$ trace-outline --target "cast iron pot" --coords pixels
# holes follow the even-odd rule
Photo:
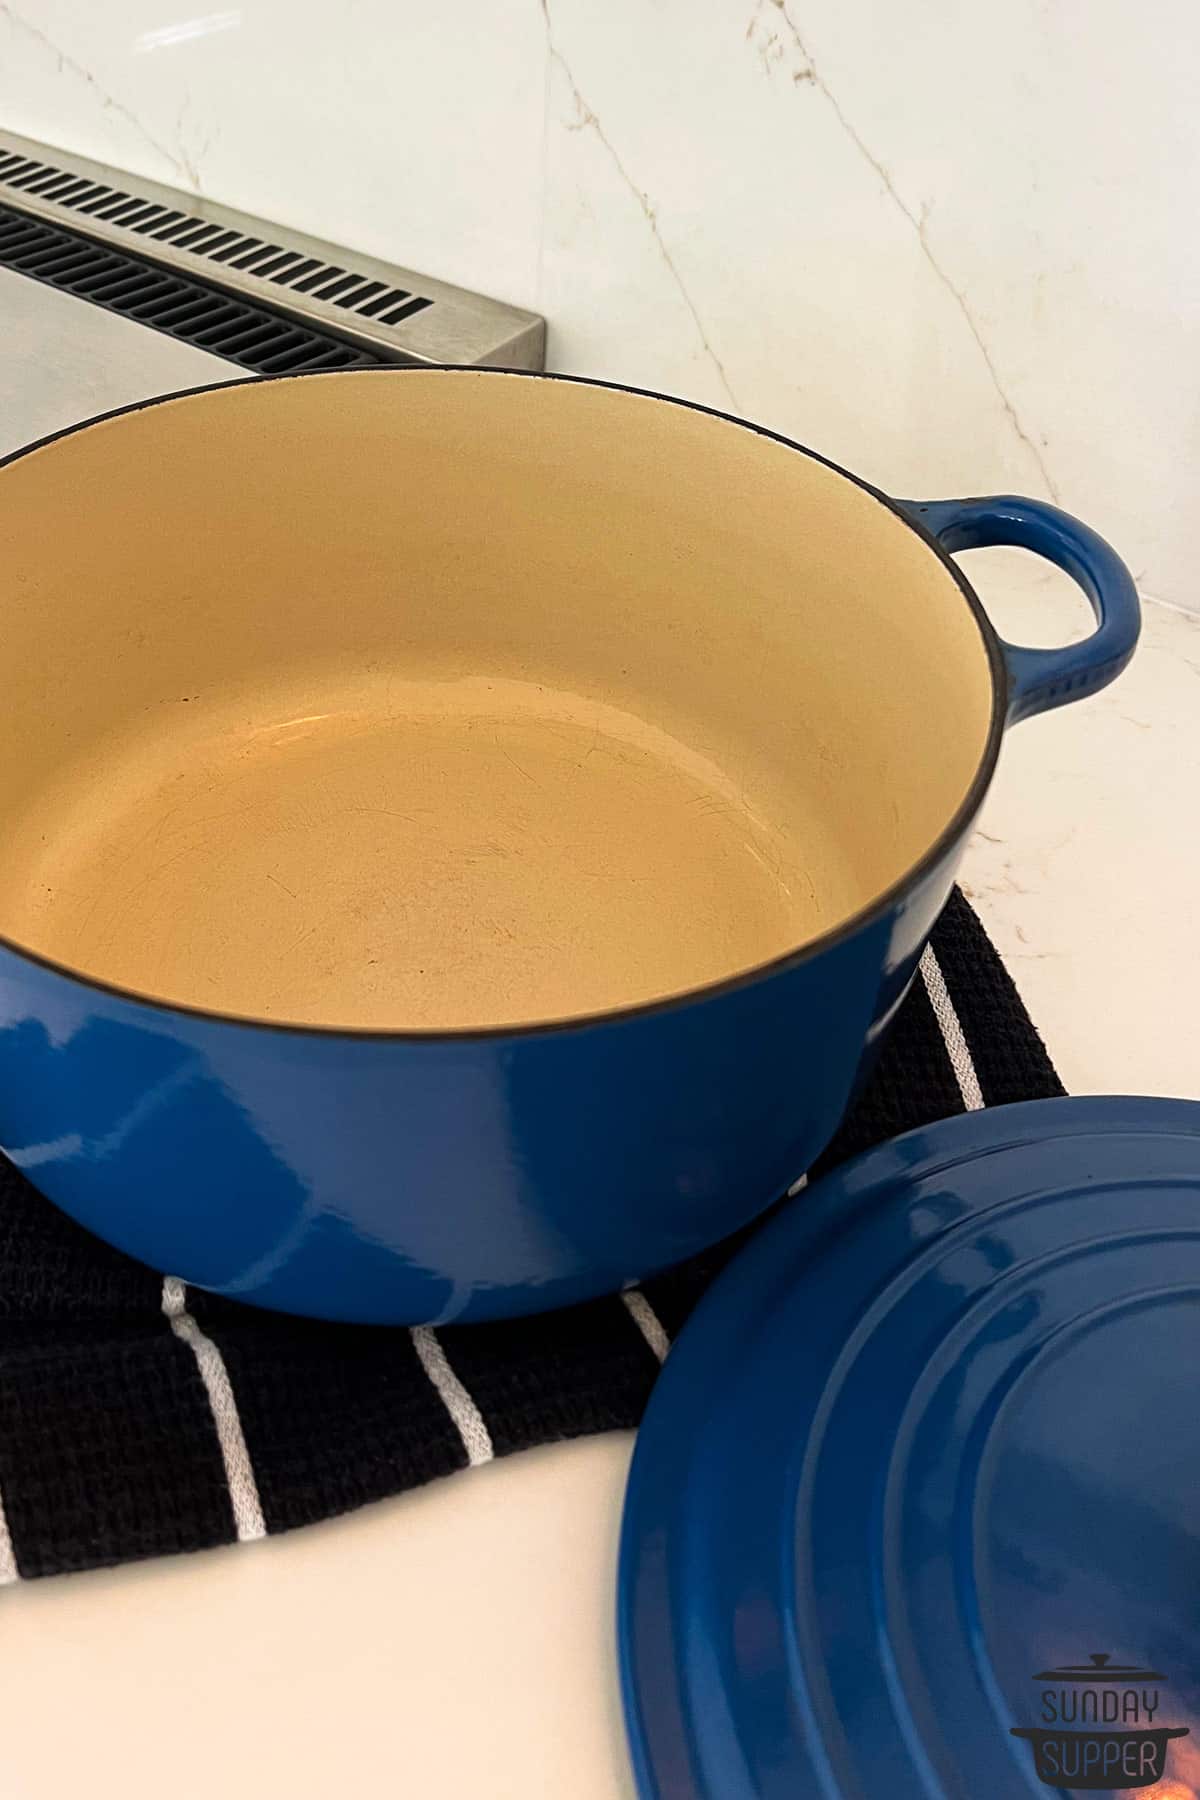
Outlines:
[[[124,410],[32,446],[0,466],[0,561],[8,674],[0,731],[0,1143],[49,1197],[104,1239],[185,1281],[270,1307],[341,1319],[409,1323],[512,1315],[614,1290],[730,1234],[774,1200],[827,1143],[914,970],[990,781],[1005,723],[1097,690],[1122,669],[1138,636],[1138,604],[1128,572],[1096,535],[1051,506],[1013,498],[898,504],[803,448],[723,415],[628,388],[496,371],[399,369],[238,382]],[[1057,652],[1002,645],[948,551],[1018,544],[1070,571],[1096,611],[1094,635]]]

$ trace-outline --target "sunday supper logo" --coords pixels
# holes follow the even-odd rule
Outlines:
[[[1167,1726],[1161,1722],[1160,1684],[1166,1679],[1159,1671],[1113,1663],[1109,1653],[1092,1653],[1087,1664],[1069,1665],[1035,1674],[1034,1680],[1044,1685],[1040,1699],[1041,1726],[1012,1728],[1012,1735],[1031,1741],[1038,1778],[1047,1785],[1085,1790],[1129,1790],[1150,1786],[1162,1780],[1169,1740],[1189,1735],[1189,1727]]]

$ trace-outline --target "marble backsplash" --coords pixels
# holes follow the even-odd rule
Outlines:
[[[0,124],[545,312],[551,325],[549,366],[645,384],[731,409],[793,435],[901,495],[1017,490],[1058,499],[1112,537],[1151,596],[1200,611],[1193,571],[1200,453],[1200,107],[1200,10],[1168,0],[1012,0],[1002,9],[949,0],[459,0],[450,8],[407,0],[247,0],[223,8],[218,0],[0,0]]]

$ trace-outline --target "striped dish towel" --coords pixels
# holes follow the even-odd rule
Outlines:
[[[260,1537],[328,1517],[443,1475],[540,1443],[637,1424],[669,1344],[736,1241],[625,1294],[543,1317],[482,1326],[403,1330],[337,1326],[257,1312],[157,1275],[101,1244],[57,1212],[0,1158],[0,1583]],[[1053,1068],[1006,972],[965,899],[956,893],[944,914],[868,1088],[812,1175],[896,1133],[965,1109],[1062,1093]]]

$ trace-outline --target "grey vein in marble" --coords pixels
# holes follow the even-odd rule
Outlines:
[[[876,175],[888,197],[912,227],[922,253],[940,284],[954,300],[982,357],[993,386],[1015,434],[1034,460],[1047,491],[1055,501],[1061,496],[1038,443],[1025,426],[1003,384],[980,325],[962,289],[957,286],[939,260],[930,243],[927,228],[927,207],[916,213],[901,194],[889,172],[858,131],[831,90],[789,10],[787,0],[759,0],[747,32],[749,38],[765,6],[775,10],[784,23],[805,66],[793,75],[793,82],[809,84],[820,93],[854,147]],[[759,52],[766,74],[771,74],[770,40],[766,52]]]
[[[178,158],[195,193],[200,196],[203,192],[199,162],[211,146],[213,134],[209,131],[198,146],[189,147],[185,133],[185,122],[191,110],[190,96],[185,95],[177,116],[175,128],[175,136],[178,147]]]
[[[54,57],[60,73],[69,73],[91,89],[100,101],[102,109],[123,119],[172,170],[198,192],[199,186],[192,159],[184,152],[176,153],[154,136],[132,110],[103,89],[92,72],[65,51],[38,26],[18,12],[7,0],[0,0],[0,15],[14,31],[23,34]]]
[[[636,200],[649,228],[660,255],[690,315],[704,352],[715,371],[732,406],[740,412],[741,408],[723,363],[712,343],[676,262],[660,230],[656,210],[646,194],[636,183],[593,109],[582,94],[573,72],[555,38],[548,0],[540,0],[545,29],[548,58],[558,67],[569,87],[578,116],[568,129],[592,131],[605,150],[623,182]]]

